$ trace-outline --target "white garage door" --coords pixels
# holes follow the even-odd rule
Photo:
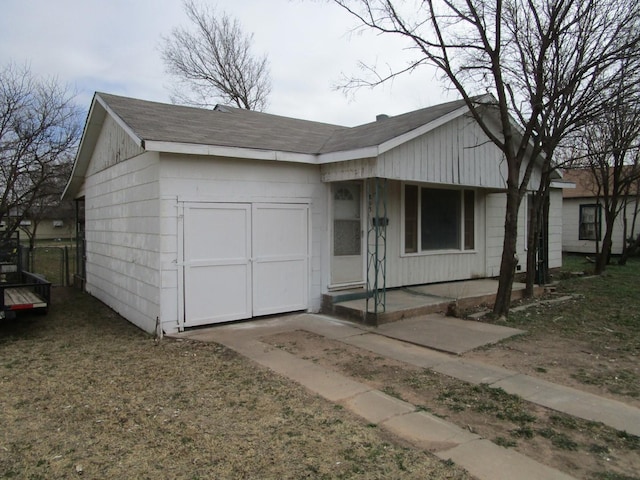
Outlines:
[[[184,327],[195,326],[248,318],[255,316],[307,309],[308,275],[308,206],[299,204],[241,204],[193,203],[184,206]]]

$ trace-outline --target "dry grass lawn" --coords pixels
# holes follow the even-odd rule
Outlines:
[[[470,479],[466,473],[427,454],[411,448],[347,412],[218,345],[166,340],[157,343],[93,298],[69,289],[53,289],[53,305],[48,315],[0,321],[0,478],[38,479],[69,478],[203,479],[338,478],[377,479]]]

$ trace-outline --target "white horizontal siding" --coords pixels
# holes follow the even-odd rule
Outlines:
[[[562,217],[562,249],[567,252],[590,254],[596,254],[596,241],[584,240],[579,240],[580,205],[591,205],[596,203],[596,198],[563,198]],[[614,224],[612,240],[612,254],[617,255],[622,253],[624,238],[624,229],[623,212],[622,209]],[[635,205],[635,200],[629,199],[626,216],[630,231],[633,220],[633,212]],[[604,237],[605,231],[604,207],[603,205],[601,226],[602,228],[602,237]],[[635,231],[636,235],[640,232],[640,222],[637,222]]]
[[[149,332],[154,331],[159,309],[159,292],[160,274],[159,261],[160,239],[158,190],[158,156],[154,153],[147,153],[101,169],[94,169],[85,182],[85,224],[87,244],[87,291],[101,300],[136,325]],[[98,157],[104,152],[97,151]]]

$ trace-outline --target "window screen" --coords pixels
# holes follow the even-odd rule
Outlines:
[[[580,205],[580,213],[579,236],[579,240],[600,240],[600,219],[601,215],[600,212],[601,206],[597,204],[589,204],[587,205]]]

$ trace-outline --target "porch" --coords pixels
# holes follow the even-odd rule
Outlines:
[[[323,312],[354,321],[371,325],[378,325],[403,319],[427,314],[453,312],[485,305],[489,307],[493,305],[498,290],[498,281],[494,279],[478,279],[474,280],[459,281],[420,285],[390,289],[385,292],[385,307],[383,311],[374,312],[374,298],[369,298],[369,311],[367,311],[367,296],[371,296],[364,288],[330,292],[323,295],[322,308]],[[525,283],[514,282],[511,299],[513,301],[523,298]],[[536,296],[542,294],[544,287],[536,286],[534,292]]]

